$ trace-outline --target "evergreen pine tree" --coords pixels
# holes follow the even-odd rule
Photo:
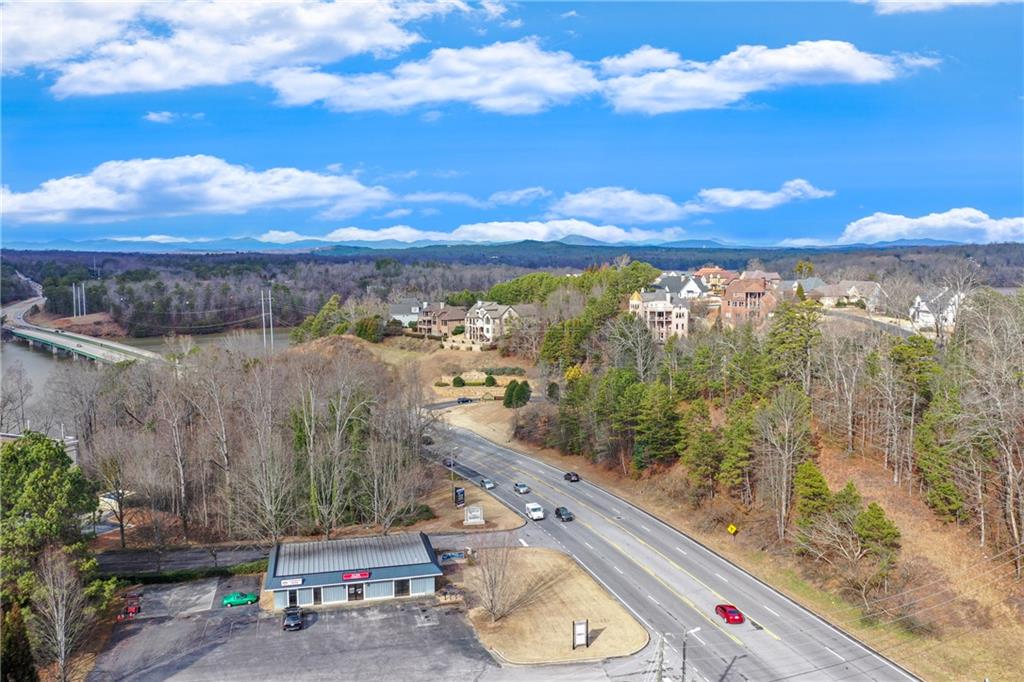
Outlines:
[[[794,480],[794,489],[797,500],[796,508],[797,512],[797,524],[802,527],[808,527],[817,516],[829,510],[832,504],[832,495],[825,479],[820,470],[813,460],[806,460],[797,467]]]

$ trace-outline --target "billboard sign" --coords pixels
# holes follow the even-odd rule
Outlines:
[[[461,487],[456,487],[454,490],[454,502],[457,508],[462,508],[465,504],[465,489]]]

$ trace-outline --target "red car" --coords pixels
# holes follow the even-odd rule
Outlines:
[[[718,616],[722,617],[725,622],[729,624],[741,624],[744,622],[744,618],[742,614],[735,606],[727,604],[720,604],[715,607],[715,612]]]

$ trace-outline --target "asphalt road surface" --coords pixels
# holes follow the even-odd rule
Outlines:
[[[915,680],[912,676],[693,540],[636,507],[588,482],[569,483],[561,478],[564,472],[509,448],[495,444],[471,432],[453,427],[449,432],[456,447],[456,471],[475,483],[485,476],[497,482],[493,494],[522,514],[525,502],[538,502],[546,509],[546,520],[534,522],[528,537],[541,529],[556,545],[569,553],[638,617],[652,634],[652,643],[664,636],[664,663],[670,679],[681,679],[683,632],[693,632],[686,637],[687,680],[745,680],[763,682],[774,680]],[[732,603],[745,614],[746,623],[728,626],[713,613],[716,604]],[[639,656],[608,666],[610,676],[637,674],[627,668],[641,664]],[[576,516],[576,521],[564,523],[554,517],[555,506],[567,506]],[[519,496],[512,489],[514,482],[525,482],[533,492]]]

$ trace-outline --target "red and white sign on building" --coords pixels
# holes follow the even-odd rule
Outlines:
[[[358,580],[362,580],[370,578],[370,571],[366,570],[361,571],[347,572],[342,574],[342,581]]]

